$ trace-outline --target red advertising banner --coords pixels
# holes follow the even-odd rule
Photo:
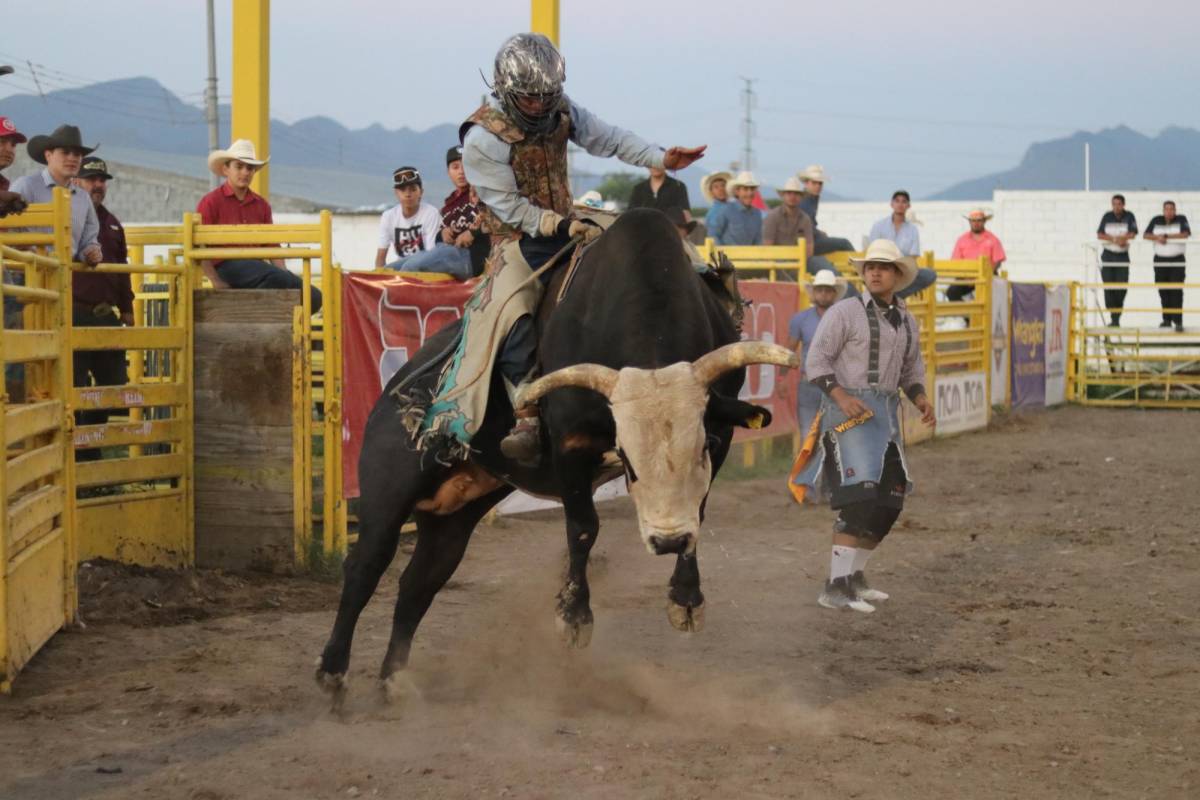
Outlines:
[[[461,311],[476,282],[422,280],[397,274],[347,273],[343,280],[343,395],[344,490],[347,497],[359,496],[357,466],[365,422],[384,385],[437,330],[461,317]],[[760,430],[737,429],[737,440],[792,433],[796,426],[796,401],[799,376],[797,370],[785,370],[772,365],[757,365],[747,369],[747,380],[739,395],[740,399],[769,408],[773,417],[772,425]],[[752,302],[747,309],[743,337],[786,345],[788,322],[797,309],[796,285],[747,280],[739,285],[744,298]]]
[[[357,497],[359,493],[357,469],[363,431],[370,412],[386,383],[432,335],[445,325],[461,318],[462,309],[477,282],[423,280],[399,274],[359,273],[345,272],[343,282],[343,395],[344,491],[346,497]]]
[[[772,414],[772,424],[766,428],[755,430],[736,428],[734,440],[739,441],[793,433],[797,426],[797,398],[800,376],[798,370],[789,370],[765,363],[747,368],[747,377],[739,396],[741,400],[766,407]],[[792,315],[798,310],[798,293],[796,284],[779,283],[764,281],[741,281],[738,286],[743,298],[749,301],[743,326],[743,338],[787,345],[788,325]]]

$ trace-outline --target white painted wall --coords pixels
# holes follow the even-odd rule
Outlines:
[[[996,215],[988,226],[1002,241],[1010,258],[1005,266],[1012,280],[1057,282],[1074,280],[1099,281],[1095,231],[1104,212],[1110,209],[1111,192],[998,191],[985,208]],[[922,249],[933,250],[939,258],[949,258],[957,238],[969,228],[963,216],[979,203],[949,201],[917,202],[913,208],[921,223]],[[334,259],[348,269],[369,269],[373,266],[378,234],[378,214],[361,215],[335,215],[333,226]],[[821,227],[832,235],[844,237],[859,246],[873,223],[891,212],[886,202],[822,202],[819,215]],[[1175,199],[1179,210],[1200,227],[1200,192],[1125,192],[1128,207],[1136,216],[1141,230],[1159,212],[1164,199]],[[1131,249],[1131,281],[1153,283],[1151,243],[1139,239]],[[1158,308],[1159,300],[1154,288],[1132,290],[1126,301],[1128,307]],[[1158,316],[1151,312],[1127,316],[1132,325],[1157,325]],[[315,215],[278,214],[278,222],[315,222]],[[1187,290],[1184,307],[1200,307],[1200,290]],[[1194,240],[1189,249],[1200,262],[1200,240]],[[1200,284],[1200,266],[1188,278]],[[1189,317],[1184,323],[1200,326],[1200,320]]]

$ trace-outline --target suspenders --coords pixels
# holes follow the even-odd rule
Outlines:
[[[868,359],[867,380],[869,386],[874,389],[878,387],[879,381],[880,342],[879,314],[875,313],[864,302],[863,307],[867,317],[870,339]],[[913,336],[907,313],[902,317],[902,321],[906,335],[906,342],[904,354],[904,360],[908,359],[911,349]],[[871,300],[867,302],[875,302]]]

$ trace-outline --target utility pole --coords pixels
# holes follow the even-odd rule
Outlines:
[[[218,94],[217,85],[215,38],[214,0],[207,0],[207,40],[208,74],[205,97],[206,101],[206,114],[208,133],[209,153],[220,148],[219,137]],[[221,180],[215,175],[210,175],[210,186],[216,188]]]
[[[742,102],[744,114],[742,122],[742,129],[744,136],[743,161],[742,170],[753,171],[753,147],[754,125],[752,115],[753,110],[756,105],[756,95],[753,89],[754,78],[739,77],[745,85],[742,91]]]
[[[1090,192],[1090,142],[1084,142],[1084,190]]]

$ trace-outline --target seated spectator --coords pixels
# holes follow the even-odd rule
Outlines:
[[[829,236],[819,228],[817,219],[821,192],[828,179],[822,165],[809,165],[797,176],[805,187],[800,207],[813,221],[814,229],[814,255],[826,255],[833,252],[849,252],[855,249],[847,239]]]
[[[667,175],[664,167],[648,167],[649,178],[633,186],[628,209],[641,208],[655,208],[662,210],[672,207],[679,207],[690,216],[690,205],[686,186],[680,181]]]
[[[133,294],[130,275],[126,273],[104,273],[89,271],[74,271],[72,278],[72,324],[78,327],[116,327],[133,325]],[[104,160],[91,156],[85,158],[73,184],[91,197],[99,223],[98,241],[102,252],[102,264],[126,264],[128,260],[124,229],[118,218],[104,206],[108,181],[113,179]],[[128,383],[125,352],[120,350],[80,350],[75,352],[73,362],[73,385],[77,387],[96,386],[119,386]],[[101,425],[107,423],[111,412],[107,409],[89,409],[75,412],[77,425]],[[98,448],[76,450],[76,462],[99,460],[102,454]]]
[[[475,262],[481,267],[487,252],[483,252],[473,259],[472,253],[491,246],[486,237],[478,231],[482,220],[477,207],[477,200],[468,183],[463,167],[461,146],[453,146],[447,152],[447,171],[454,189],[445,200],[440,213],[440,231],[433,247],[403,256],[387,265],[389,269],[411,272],[442,272],[465,281],[481,271],[475,269]],[[418,205],[423,192],[419,183],[403,190],[410,195],[415,195]],[[403,227],[394,220],[388,229],[396,248],[396,227]],[[419,244],[425,245],[423,221]],[[403,200],[399,207],[403,210]],[[416,218],[422,213],[418,210]]]
[[[868,239],[872,241],[886,239],[894,243],[905,256],[917,257],[921,256],[920,243],[920,235],[917,226],[906,218],[911,205],[911,198],[906,190],[901,189],[893,193],[891,201],[892,212],[889,216],[879,220],[871,227]]]
[[[996,236],[985,229],[986,223],[993,216],[980,209],[973,209],[964,218],[969,222],[970,230],[962,235],[955,244],[951,258],[957,260],[973,260],[986,255],[990,259],[994,275],[998,272],[1006,257],[1002,244]],[[963,284],[947,287],[946,298],[950,301],[959,301],[973,293],[973,286]]]
[[[911,198],[906,190],[901,189],[893,193],[891,202],[892,214],[876,222],[870,230],[869,239],[873,241],[884,239],[893,242],[904,256],[919,258],[921,254],[918,226],[906,218],[911,206]],[[933,269],[919,268],[917,278],[905,289],[895,294],[899,297],[906,298],[919,292],[936,282],[937,275]]]
[[[803,238],[806,244],[807,271],[810,275],[825,270],[837,272],[833,264],[823,256],[815,255],[814,250],[815,228],[810,217],[800,206],[803,196],[803,187],[800,181],[794,176],[788,179],[783,187],[777,190],[783,203],[769,212],[764,220],[763,245],[795,245],[798,239]]]
[[[208,166],[211,172],[226,179],[224,183],[201,198],[197,207],[203,225],[273,225],[271,205],[249,187],[253,176],[269,159],[257,159],[254,144],[245,138],[233,142],[229,149],[213,151],[208,158]],[[286,268],[283,261],[278,259],[271,261],[246,258],[202,262],[202,268],[214,287],[240,289],[303,289],[303,279]],[[321,308],[322,296],[318,287],[311,285],[311,310],[315,315]]]
[[[705,225],[710,236],[717,225],[717,221],[728,205],[727,183],[732,177],[729,172],[719,171],[704,176],[701,181],[700,186],[703,197],[711,204],[705,219]]]
[[[16,145],[27,142],[26,138],[7,117],[0,116],[0,171],[11,165],[15,161]],[[0,219],[11,213],[20,213],[26,205],[24,198],[17,192],[10,191],[9,179],[0,172]]]
[[[440,236],[442,220],[438,210],[431,205],[423,202],[423,183],[420,173],[415,167],[403,166],[393,172],[394,192],[399,203],[383,213],[380,222],[378,249],[375,264],[375,268],[402,269],[404,258],[435,249]]]
[[[762,241],[762,213],[752,205],[755,195],[760,184],[750,171],[742,171],[730,184],[737,202],[729,203],[717,220],[715,226],[710,228],[710,234],[719,245],[740,245],[745,246],[760,245]]]

